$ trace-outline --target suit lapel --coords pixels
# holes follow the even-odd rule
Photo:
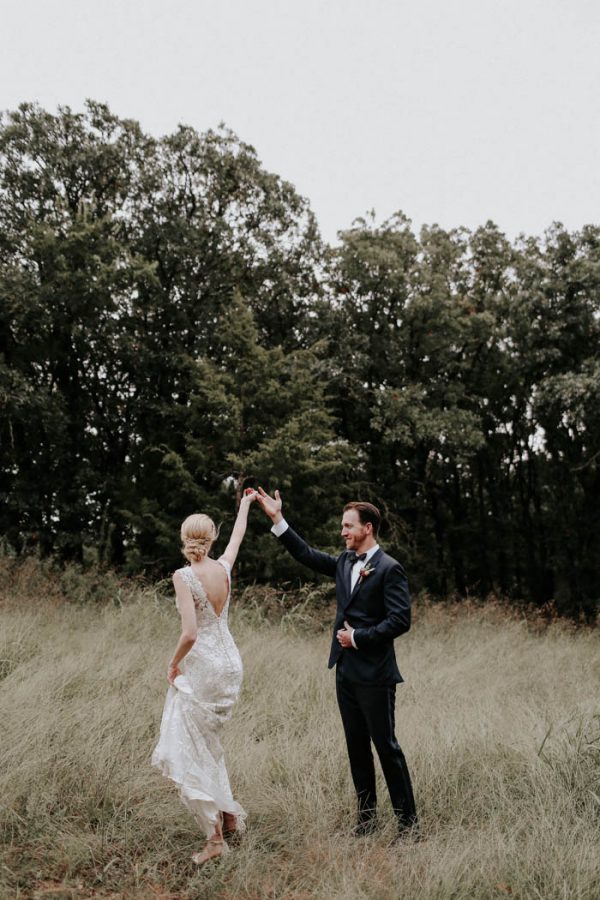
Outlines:
[[[348,572],[348,582],[347,599],[344,605],[344,609],[354,600],[362,584],[365,579],[359,576],[353,590],[350,590],[351,576],[351,565]],[[366,563],[371,569],[374,569],[378,559],[382,551],[380,547]]]
[[[344,584],[346,592],[346,599],[344,605],[347,603],[351,594],[351,576],[352,568],[353,564],[349,555],[347,555],[344,563],[345,567],[344,574]]]

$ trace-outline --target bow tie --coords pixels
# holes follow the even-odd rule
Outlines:
[[[349,551],[348,558],[352,565],[356,564],[357,562],[366,560],[367,557],[367,553],[357,554],[353,551]]]

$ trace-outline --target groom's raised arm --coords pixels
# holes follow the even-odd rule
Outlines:
[[[299,562],[312,570],[335,578],[337,561],[336,557],[313,548],[290,527],[282,515],[282,502],[278,491],[275,491],[275,496],[271,497],[259,488],[258,502],[273,522],[272,531],[292,556]]]
[[[335,578],[337,562],[337,558],[331,555],[316,549],[307,544],[287,523],[283,518],[280,525],[285,524],[285,528],[278,536],[274,529],[278,526],[273,526],[272,530],[289,553],[299,562],[315,571]]]

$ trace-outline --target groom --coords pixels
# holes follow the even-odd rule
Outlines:
[[[337,608],[328,667],[336,666],[337,698],[345,735],[352,776],[358,799],[358,822],[352,833],[358,836],[371,834],[376,824],[376,784],[371,742],[377,751],[401,834],[416,833],[417,818],[410,776],[403,752],[395,737],[395,685],[403,681],[396,663],[393,640],[410,629],[410,601],[406,577],[401,565],[381,550],[376,540],[381,518],[378,508],[368,502],[351,502],[344,507],[341,528],[341,536],[347,548],[337,558],[310,547],[288,524],[282,514],[282,503],[278,490],[273,498],[260,487],[258,501],[273,523],[272,531],[293,557],[313,570],[336,579]]]

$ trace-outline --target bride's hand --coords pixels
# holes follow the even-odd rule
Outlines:
[[[246,505],[250,505],[253,502],[258,498],[258,492],[251,488],[246,488],[243,493],[241,500],[242,503],[246,503]]]
[[[167,673],[167,679],[169,684],[173,685],[175,678],[179,676],[181,672],[178,666],[173,664],[169,663]]]

